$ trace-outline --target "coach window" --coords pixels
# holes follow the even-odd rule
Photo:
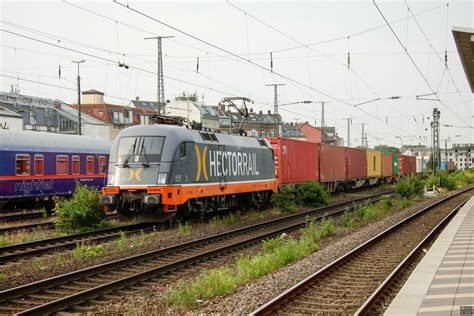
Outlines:
[[[30,156],[27,154],[20,154],[16,155],[16,174],[17,176],[21,176],[30,175]]]
[[[34,169],[35,175],[44,175],[44,159],[43,155],[35,155],[34,158]]]
[[[73,155],[72,158],[72,174],[76,175],[80,173],[80,157],[77,155]]]
[[[92,156],[87,156],[86,159],[86,173],[89,174],[93,174],[94,172],[94,157]]]
[[[56,174],[59,175],[67,175],[69,172],[68,168],[69,162],[69,157],[66,155],[57,155],[56,158]]]
[[[99,168],[99,174],[105,174],[106,172],[106,160],[105,156],[99,156],[98,166]]]

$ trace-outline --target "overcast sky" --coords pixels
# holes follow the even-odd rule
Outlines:
[[[279,104],[307,101],[328,101],[325,107],[326,125],[335,126],[342,137],[346,140],[347,122],[344,118],[352,117],[351,144],[361,143],[361,123],[366,123],[369,147],[378,144],[400,145],[400,135],[404,144],[430,144],[430,122],[433,106],[441,110],[441,123],[464,127],[473,126],[473,98],[457,52],[452,32],[453,25],[474,28],[474,1],[375,1],[400,40],[395,37],[372,1],[245,1],[182,2],[178,1],[135,1],[119,0],[125,7],[111,1],[80,2],[74,1],[1,1],[1,49],[0,82],[2,91],[9,91],[13,83],[23,94],[60,99],[69,103],[76,102],[77,67],[71,60],[87,60],[80,66],[82,89],[94,89],[104,92],[107,103],[128,105],[130,99],[156,100],[156,40],[143,40],[156,35],[175,37],[163,40],[165,87],[166,100],[184,92],[198,94],[209,105],[215,105],[225,96],[238,95],[252,98],[254,111],[273,111],[273,89],[265,84],[284,83],[279,89]],[[320,123],[321,104],[314,103],[281,106],[280,111],[285,121]],[[450,138],[452,143],[474,143],[474,129],[441,127],[441,138]],[[415,99],[417,95],[427,94],[436,92],[442,102]],[[449,70],[445,70],[443,54],[447,50]],[[407,48],[419,71],[404,51],[402,45]],[[270,70],[270,52],[273,52],[273,74]],[[118,67],[118,62],[130,65],[129,69]],[[169,28],[155,20],[163,22],[177,29]],[[381,100],[355,106],[377,98]],[[195,70],[199,56],[199,73]],[[351,57],[348,70],[348,51]],[[57,76],[61,65],[61,79]],[[431,95],[424,98],[437,98]]]

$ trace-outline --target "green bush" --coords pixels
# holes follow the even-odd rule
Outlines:
[[[296,210],[295,197],[295,189],[293,186],[289,185],[288,186],[284,186],[279,192],[273,194],[271,200],[274,207],[281,211],[287,211],[291,212]]]
[[[99,203],[99,193],[96,189],[82,185],[77,182],[74,196],[70,199],[61,199],[57,200],[55,209],[56,213],[56,217],[54,223],[56,229],[70,233],[75,232],[96,230],[108,226],[108,220],[104,213],[100,210]]]
[[[329,202],[329,194],[323,187],[320,183],[313,181],[308,181],[307,183],[301,184],[296,187],[296,198],[298,203],[309,206],[316,207],[327,205]]]
[[[409,198],[415,195],[422,195],[424,191],[424,182],[421,180],[416,176],[412,175],[410,175],[399,180],[396,185],[396,194],[403,198]]]

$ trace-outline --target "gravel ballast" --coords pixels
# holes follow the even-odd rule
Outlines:
[[[202,304],[198,309],[188,313],[202,313],[206,314],[227,313],[247,314],[282,292],[321,268],[389,227],[433,202],[442,198],[442,195],[431,199],[426,198],[419,200],[414,206],[395,212],[384,218],[354,230],[339,227],[337,234],[323,240],[320,245],[321,249],[302,260],[265,276],[238,288],[234,293],[223,297],[216,297]],[[145,288],[119,301],[112,301],[98,310],[99,313],[107,314],[127,311],[140,314],[163,313],[173,314],[178,313],[185,313],[186,311],[168,308],[161,301],[163,290],[173,284],[166,284],[166,286],[153,286]],[[216,268],[222,266],[217,264],[209,266]]]

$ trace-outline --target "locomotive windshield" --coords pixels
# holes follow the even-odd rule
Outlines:
[[[122,164],[125,168],[130,163],[141,163],[147,165],[160,162],[163,145],[165,137],[153,136],[149,136],[139,137],[134,136],[130,137],[120,137],[117,152],[116,162]]]

